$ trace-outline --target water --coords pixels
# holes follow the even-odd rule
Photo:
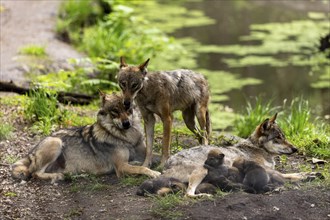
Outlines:
[[[245,36],[250,34],[250,25],[255,24],[261,24],[277,22],[288,22],[308,19],[308,11],[330,12],[329,1],[326,5],[319,1],[310,2],[308,1],[246,1],[242,0],[234,1],[224,0],[222,1],[206,1],[185,3],[185,6],[190,10],[194,9],[201,10],[209,17],[215,20],[215,24],[206,26],[183,28],[178,30],[173,33],[177,38],[188,37],[192,37],[205,45],[213,45],[258,44],[258,41],[241,42],[240,37]],[[295,97],[302,97],[309,101],[315,115],[330,115],[330,84],[322,89],[315,89],[310,86],[319,80],[321,73],[315,73],[311,74],[311,66],[299,66],[290,64],[282,67],[267,65],[246,65],[243,67],[230,67],[223,61],[228,58],[236,58],[237,56],[231,54],[215,53],[204,53],[198,55],[197,59],[198,63],[198,67],[210,70],[221,70],[230,72],[240,79],[244,79],[250,77],[262,80],[262,83],[257,85],[249,85],[239,89],[233,89],[225,93],[230,98],[220,103],[240,112],[245,107],[246,101],[253,97],[262,97],[266,100],[272,99],[274,105],[281,105],[285,99],[289,102]],[[275,54],[274,57],[285,59],[286,54]]]

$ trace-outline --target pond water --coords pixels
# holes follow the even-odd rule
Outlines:
[[[321,71],[313,71],[313,65],[290,62],[284,62],[297,55],[302,54],[309,59],[316,51],[306,49],[302,46],[296,50],[295,48],[286,50],[288,46],[279,39],[278,45],[273,45],[274,48],[279,47],[275,53],[272,48],[259,46],[267,43],[267,38],[275,37],[273,42],[277,40],[274,33],[264,36],[265,40],[256,35],[271,32],[272,28],[268,29],[251,30],[255,24],[275,24],[274,29],[278,28],[281,32],[286,26],[277,28],[276,24],[289,24],[289,28],[308,28],[309,26],[301,21],[309,22],[314,12],[322,12],[326,17],[315,22],[325,22],[318,33],[310,34],[314,30],[287,30],[285,42],[294,41],[301,41],[301,46],[311,39],[317,42],[319,35],[328,32],[326,25],[329,20],[329,2],[321,1],[227,1],[202,1],[185,3],[184,6],[189,10],[202,10],[206,16],[214,19],[214,24],[182,28],[173,32],[174,36],[180,38],[192,37],[203,45],[213,45],[214,48],[203,50],[197,57],[197,68],[218,71],[225,71],[230,73],[238,79],[243,80],[247,78],[260,79],[259,83],[253,83],[222,93],[228,97],[218,102],[238,112],[245,108],[247,100],[252,101],[251,97],[261,97],[265,100],[273,99],[273,105],[281,105],[286,98],[289,102],[295,97],[301,97],[309,101],[315,115],[325,116],[330,114],[330,88],[329,67],[323,67]],[[255,45],[260,48],[253,52],[235,51],[234,45],[251,46]],[[313,84],[317,83],[325,73],[325,84],[320,88],[313,88]],[[211,89],[221,85],[221,77],[213,76],[218,80],[211,80]],[[296,35],[305,35],[307,37],[298,39]],[[229,62],[232,58],[235,62],[234,64]],[[236,50],[244,50],[238,46]],[[250,54],[258,54],[251,58]],[[251,38],[251,33],[257,36]],[[250,61],[246,62],[246,56]],[[244,36],[248,39],[244,41]]]

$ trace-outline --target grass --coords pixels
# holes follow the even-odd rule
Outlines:
[[[12,125],[6,124],[0,124],[0,141],[9,139],[11,136],[12,132],[14,129]]]
[[[159,217],[167,219],[177,219],[181,217],[183,217],[183,213],[180,211],[175,210],[175,207],[184,204],[184,199],[179,193],[177,194],[168,194],[163,197],[156,196],[152,197],[154,206],[152,208],[151,212],[157,217]]]
[[[79,174],[75,175],[65,174],[65,180],[71,182],[72,182],[72,184],[70,188],[70,191],[74,193],[82,191],[100,191],[108,189],[112,186],[111,185],[100,182],[100,178],[98,176],[91,174],[83,173],[85,174]],[[82,183],[81,184],[82,181],[86,181]]]
[[[138,186],[142,184],[147,178],[146,176],[140,175],[132,176],[134,175],[127,175],[125,176],[120,179],[120,183],[126,186]]]
[[[11,155],[7,155],[4,159],[3,157],[4,162],[8,164],[12,164],[19,160],[20,159],[16,156]]]
[[[29,45],[27,45],[19,49],[19,53],[25,55],[29,55],[37,57],[43,57],[47,56],[47,54],[44,46],[37,45],[33,44]]]
[[[31,97],[25,109],[25,117],[32,122],[34,122],[33,130],[48,135],[56,128],[54,127],[60,113],[57,107],[57,97],[56,93],[47,90],[43,88],[38,88],[31,91],[29,95]]]
[[[234,128],[238,136],[245,138],[247,138],[255,128],[255,127],[263,121],[268,117],[270,117],[274,114],[279,110],[279,107],[272,107],[272,101],[264,102],[263,102],[262,98],[256,98],[254,104],[250,102],[247,102],[247,106],[244,113],[238,116],[236,120],[234,122]]]
[[[59,105],[57,99],[57,93],[48,89],[40,87],[33,90],[29,93],[29,98],[24,106],[24,115],[26,119],[33,123],[32,130],[37,133],[48,135],[53,131],[61,127],[76,126],[81,126],[94,123],[96,119],[93,117],[85,116],[81,113],[87,109],[90,109],[96,112],[96,102],[87,107],[83,109],[67,107],[65,108]]]

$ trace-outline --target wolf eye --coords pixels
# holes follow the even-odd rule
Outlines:
[[[107,114],[106,113],[104,110],[100,110],[99,113],[99,114],[103,116]]]
[[[133,89],[137,89],[139,84],[137,83],[133,83],[132,86]]]
[[[121,88],[125,88],[126,86],[126,82],[122,82],[124,81],[120,82],[120,86]]]

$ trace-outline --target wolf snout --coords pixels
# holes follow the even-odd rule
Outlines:
[[[126,120],[122,122],[122,125],[124,129],[126,129],[130,128],[130,124],[131,125],[129,121],[127,120]]]

